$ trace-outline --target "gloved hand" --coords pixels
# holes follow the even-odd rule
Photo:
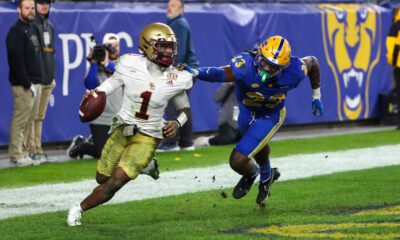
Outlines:
[[[324,109],[323,105],[320,99],[315,99],[312,101],[312,105],[313,115],[319,117],[323,115]]]
[[[185,64],[178,64],[177,67],[178,70],[181,71],[185,70],[189,72],[191,75],[192,73],[193,78],[197,77],[199,74],[199,70],[192,68]]]

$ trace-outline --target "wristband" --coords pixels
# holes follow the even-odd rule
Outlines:
[[[316,88],[318,89],[312,89],[312,97],[313,101],[315,99],[320,99],[321,97],[321,93],[320,88]]]
[[[179,116],[174,120],[178,123],[179,127],[181,127],[185,124],[188,119],[188,118],[185,112],[181,112]]]
[[[175,121],[178,125],[178,127],[181,128],[182,127],[180,123],[176,118],[175,120],[172,121]]]

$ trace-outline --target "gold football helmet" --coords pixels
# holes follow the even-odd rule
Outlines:
[[[149,60],[153,62],[162,67],[167,67],[173,64],[175,55],[177,54],[177,42],[176,37],[173,31],[170,27],[165,24],[156,22],[148,25],[144,28],[140,34],[139,38],[139,48]]]
[[[272,36],[262,43],[257,47],[256,64],[263,83],[267,79],[278,76],[285,68],[289,66],[290,62],[291,54],[291,48],[289,42],[284,38],[280,36]]]

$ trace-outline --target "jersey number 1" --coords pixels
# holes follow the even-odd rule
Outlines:
[[[135,117],[145,120],[148,120],[149,116],[150,115],[146,115],[149,104],[152,93],[153,92],[146,91],[144,92],[142,92],[140,96],[143,100],[140,108],[140,112],[136,112],[135,115]]]

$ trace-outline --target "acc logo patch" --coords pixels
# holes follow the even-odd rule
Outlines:
[[[322,30],[326,60],[333,73],[337,92],[338,116],[339,120],[353,120],[367,118],[370,111],[369,100],[369,89],[371,74],[374,68],[377,64],[380,56],[381,42],[380,37],[381,25],[379,12],[371,5],[345,4],[322,4],[318,6],[322,11]]]

